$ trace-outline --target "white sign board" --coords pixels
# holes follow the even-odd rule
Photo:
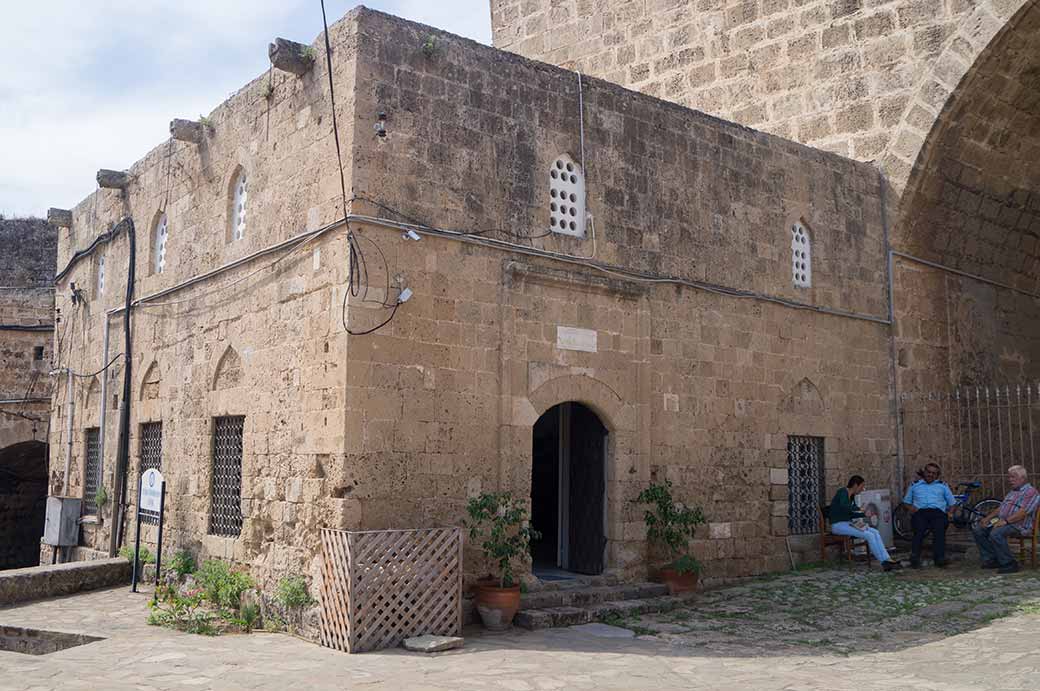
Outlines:
[[[148,469],[143,474],[141,478],[140,495],[140,507],[142,511],[149,511],[157,513],[160,511],[161,494],[163,478],[160,472],[155,469]]]
[[[569,327],[557,326],[557,348],[562,349],[589,352],[597,352],[597,334],[596,330]]]

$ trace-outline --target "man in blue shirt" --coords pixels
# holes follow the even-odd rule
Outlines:
[[[933,552],[936,566],[946,567],[945,552],[945,532],[948,521],[948,510],[957,503],[948,485],[939,480],[941,470],[938,465],[931,463],[924,467],[924,480],[916,482],[908,488],[903,503],[911,514],[911,523],[913,530],[911,553],[911,567],[920,568],[921,550],[925,536],[929,531],[933,533]]]

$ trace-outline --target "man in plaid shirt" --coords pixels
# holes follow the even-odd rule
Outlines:
[[[1012,555],[1007,542],[1007,537],[1014,534],[1027,535],[1032,531],[1034,518],[1040,503],[1040,492],[1027,481],[1027,473],[1024,467],[1016,465],[1008,469],[1008,479],[1012,489],[1004,499],[999,508],[983,518],[972,531],[982,559],[982,568],[997,568],[1000,574],[1016,573],[1019,569],[1019,565]]]

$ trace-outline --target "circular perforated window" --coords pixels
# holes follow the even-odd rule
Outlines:
[[[812,274],[811,267],[811,245],[808,233],[802,224],[796,222],[791,228],[792,237],[791,241],[792,277],[795,287],[811,287]]]

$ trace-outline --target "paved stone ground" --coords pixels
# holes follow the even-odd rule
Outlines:
[[[0,689],[343,689],[502,689],[518,691],[549,689],[852,689],[1034,689],[1040,686],[1040,658],[1035,653],[1040,627],[1040,577],[1032,573],[1000,578],[978,569],[934,570],[888,575],[859,568],[803,571],[706,593],[688,609],[619,623],[632,626],[639,637],[617,638],[627,632],[603,627],[597,636],[586,627],[490,636],[469,630],[464,649],[429,656],[397,650],[350,656],[279,634],[226,635],[212,638],[174,632],[145,625],[147,595],[131,595],[124,589],[101,591],[0,610],[0,624],[104,636],[106,640],[38,657],[0,651]]]

